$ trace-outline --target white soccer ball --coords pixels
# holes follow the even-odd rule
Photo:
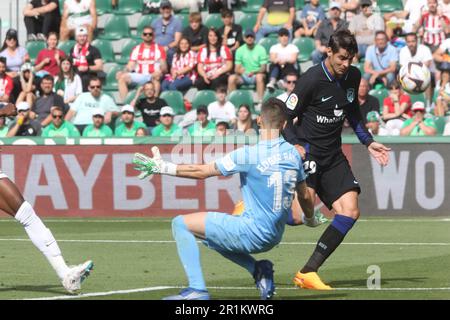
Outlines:
[[[399,74],[399,80],[401,84],[403,89],[407,92],[412,94],[424,92],[430,84],[431,80],[431,76],[429,68],[421,62],[409,62],[401,67]]]

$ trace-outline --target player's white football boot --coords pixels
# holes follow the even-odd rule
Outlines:
[[[72,266],[70,270],[64,279],[63,278],[62,284],[66,290],[70,293],[75,293],[81,289],[81,284],[89,275],[94,266],[93,261],[89,260],[77,266]]]

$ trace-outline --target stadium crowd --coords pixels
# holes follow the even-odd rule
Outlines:
[[[347,28],[356,36],[359,51],[353,62],[363,74],[357,98],[368,129],[375,135],[428,136],[450,134],[450,42],[450,0],[363,0],[311,1],[277,0],[186,0],[182,1],[112,0],[29,0],[23,12],[27,34],[26,45],[20,45],[17,30],[8,29],[0,52],[0,104],[15,103],[19,114],[13,119],[0,118],[0,136],[89,137],[125,136],[202,136],[240,134],[252,135],[259,134],[255,119],[264,100],[274,95],[285,101],[306,68],[322,61],[330,35],[337,30]],[[399,68],[412,61],[425,63],[432,72],[432,85],[422,94],[411,95],[403,91],[397,77]]]

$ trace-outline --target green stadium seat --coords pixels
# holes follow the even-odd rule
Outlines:
[[[151,24],[154,19],[158,17],[158,15],[153,15],[149,14],[151,15],[142,15],[138,22],[135,35],[134,33],[133,36],[133,38],[137,39],[141,39],[142,38],[142,34],[144,27],[149,26],[151,26]]]
[[[113,12],[113,8],[112,5],[111,0],[96,0],[96,9],[97,15],[99,15],[108,14]]]
[[[181,21],[183,29],[189,26],[189,14],[180,14],[176,15]]]
[[[243,31],[245,34],[245,31],[249,29],[253,29],[253,28],[256,23],[257,18],[257,14],[253,13],[247,13],[243,15],[235,22],[239,25],[241,25]]]
[[[420,93],[418,94],[408,94],[410,95],[412,104],[413,104],[418,101],[420,101],[424,103],[426,103],[426,98],[424,93]]]
[[[253,91],[251,90],[233,90],[228,96],[228,100],[238,109],[242,104],[246,104],[250,107],[252,114],[256,114],[254,107]]]
[[[113,47],[111,41],[101,39],[97,39],[92,42],[93,46],[97,48],[101,53],[103,62],[115,62],[115,55],[113,49]]]
[[[26,43],[26,48],[30,57],[31,63],[34,64],[34,62],[37,57],[39,52],[44,49],[46,48],[46,43],[43,41],[31,41]]]
[[[59,0],[59,8],[61,15],[62,15],[64,8],[64,0]]]
[[[136,89],[129,91],[129,92],[123,102],[125,104],[130,104],[132,102],[135,97],[137,90]]]
[[[217,100],[216,99],[215,91],[211,90],[201,90],[196,93],[196,94],[192,102],[192,108],[196,109],[199,105],[204,105],[208,106],[208,105],[213,102]]]
[[[378,0],[377,2],[377,6],[379,7],[381,12],[389,12],[403,10],[403,5],[401,0]]]
[[[106,82],[104,86],[103,85],[103,90],[108,91],[117,91],[118,89],[118,83],[116,79],[116,73],[122,70],[122,67],[118,65],[116,65],[109,70],[106,76]]]
[[[73,40],[67,40],[69,41],[61,42],[58,44],[58,48],[65,52],[67,56],[68,55],[70,54],[70,51],[74,46],[76,42]]]
[[[383,106],[383,102],[384,100],[389,94],[388,90],[384,88],[380,89],[373,89],[368,93],[373,96],[379,100],[380,108],[380,112],[382,112]]]
[[[275,38],[270,38],[264,37],[266,38],[263,38],[257,43],[263,46],[266,50],[266,51],[269,55],[270,49],[270,48],[274,45],[278,43],[278,40]]]
[[[442,135],[444,131],[446,123],[446,117],[436,117],[437,116],[433,117],[433,121],[434,120],[436,125],[437,131],[436,135]]]
[[[276,97],[280,95],[284,92],[284,90],[278,89],[272,92],[272,93],[268,90],[265,91],[263,98],[263,102],[264,102],[270,98],[272,97]]]
[[[221,14],[209,14],[206,18],[204,22],[204,24],[208,29],[213,27],[216,29],[218,29],[223,26],[222,17],[221,19]]]
[[[262,6],[264,2],[264,0],[247,0],[247,5],[242,7],[242,11],[245,12],[259,12],[259,11]]]
[[[130,59],[130,55],[134,47],[140,44],[141,42],[136,39],[130,39],[122,46],[121,50],[121,54],[120,58],[116,59],[116,62],[119,64],[124,65],[128,64],[128,63]]]
[[[114,14],[123,15],[131,15],[135,13],[141,12],[143,8],[143,0],[121,0],[123,1],[119,1],[118,9],[114,11]]]
[[[296,45],[299,50],[298,61],[301,62],[305,62],[311,60],[311,55],[314,50],[315,50],[315,46],[314,39],[307,37],[300,37],[302,38],[298,38],[294,39],[293,44]]]
[[[177,91],[163,91],[160,96],[160,98],[166,101],[168,105],[172,108],[177,115],[182,115],[186,113],[186,109],[185,109],[183,96],[181,92]]]
[[[118,40],[124,38],[130,38],[130,29],[127,17],[114,15],[109,19],[105,25],[103,33],[98,36],[99,39],[108,40]]]

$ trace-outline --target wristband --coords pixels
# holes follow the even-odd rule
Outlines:
[[[169,162],[166,162],[162,164],[161,169],[161,174],[172,175],[172,176],[176,176],[177,172],[177,165]]]

